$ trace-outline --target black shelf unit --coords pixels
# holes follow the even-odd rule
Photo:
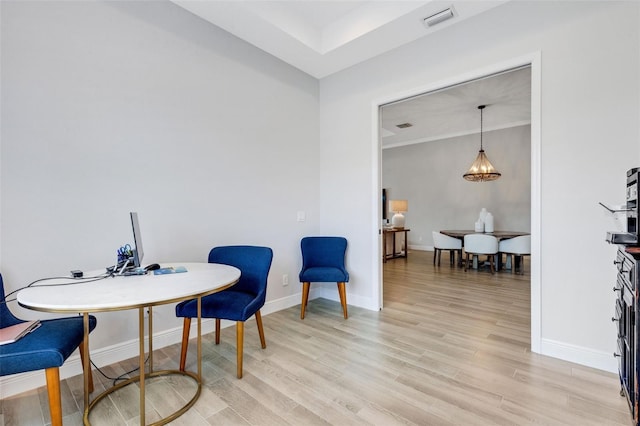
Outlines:
[[[634,425],[640,426],[639,409],[638,404],[639,394],[638,383],[640,372],[640,355],[639,351],[640,335],[640,327],[638,323],[638,314],[640,306],[640,273],[640,251],[637,246],[630,248],[623,245],[619,245],[614,263],[618,271],[613,291],[617,294],[615,310],[615,315],[612,319],[617,325],[617,348],[614,354],[618,362],[618,368],[621,387],[620,394],[627,398],[632,416]]]

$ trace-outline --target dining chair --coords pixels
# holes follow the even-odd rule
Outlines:
[[[524,274],[524,257],[531,254],[531,235],[525,235],[507,239],[504,239],[499,242],[499,249],[500,255],[504,252],[509,258],[511,266],[511,272],[516,271],[516,263],[520,263],[520,274]]]
[[[461,239],[448,236],[434,230],[432,233],[434,244],[434,251],[433,264],[436,265],[436,257],[437,259],[437,265],[440,266],[441,255],[443,250],[449,251],[450,257],[450,265],[455,265],[455,254],[458,253],[458,266],[461,266],[462,262],[462,241]]]
[[[57,426],[62,425],[62,410],[59,368],[74,351],[79,348],[82,361],[88,354],[83,352],[84,326],[82,316],[61,318],[40,321],[40,326],[18,340],[12,343],[0,345],[0,376],[4,376],[32,371],[45,370],[45,374],[51,421],[52,425]],[[25,321],[14,316],[7,305],[2,277],[0,273],[0,328],[8,327]],[[95,316],[89,316],[89,331],[93,330],[97,323]],[[93,392],[93,382],[91,372],[89,370],[89,392]]]
[[[301,319],[305,319],[305,312],[308,302],[309,291],[311,282],[336,282],[345,320],[348,318],[345,283],[349,282],[349,275],[345,266],[345,258],[347,246],[347,240],[343,237],[319,236],[313,236],[311,237],[305,237],[301,240],[302,262],[302,268],[299,274],[299,279],[303,286],[301,310]]]
[[[464,249],[466,254],[466,258],[464,270],[467,271],[469,263],[469,256],[471,255],[475,258],[479,258],[480,255],[487,255],[490,263],[490,270],[493,275],[495,270],[494,263],[494,259],[498,252],[498,242],[497,238],[491,235],[479,234],[469,234],[464,236]]]
[[[220,325],[221,319],[236,321],[237,378],[242,378],[243,372],[243,354],[244,324],[251,316],[255,315],[262,349],[266,349],[266,344],[260,310],[265,302],[268,276],[272,261],[273,255],[272,249],[267,247],[241,245],[215,247],[209,252],[208,262],[229,265],[238,268],[241,272],[239,282],[225,290],[203,297],[201,301],[201,318],[215,318],[215,341],[216,345],[220,343]],[[177,303],[176,310],[176,317],[183,317],[183,332],[179,369],[185,371],[191,319],[197,317],[197,298]]]

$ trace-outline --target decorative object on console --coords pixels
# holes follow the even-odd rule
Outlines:
[[[481,117],[480,122],[480,150],[475,160],[467,172],[463,176],[465,180],[476,182],[492,181],[497,179],[502,175],[493,166],[488,159],[483,148],[483,110],[487,105],[481,105],[477,107],[479,108]]]
[[[405,224],[405,218],[403,214],[408,211],[408,200],[390,200],[390,210],[395,213],[392,219],[392,226],[395,228],[404,228]]]

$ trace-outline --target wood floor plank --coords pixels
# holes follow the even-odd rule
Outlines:
[[[245,419],[237,413],[232,409],[232,408],[228,407],[207,418],[208,423],[211,425],[224,425],[247,426],[252,425]]]
[[[45,421],[44,416],[46,412],[42,410],[48,410],[48,400],[43,406],[39,396],[39,392],[47,389],[44,387],[36,390],[28,391],[20,395],[7,398],[2,401],[2,408],[3,420],[5,425],[44,425]],[[48,413],[46,413],[47,419],[51,419]]]
[[[284,425],[288,424],[284,419],[268,407],[266,407],[237,386],[234,380],[221,379],[207,386],[224,401],[237,413],[251,424],[263,424]]]

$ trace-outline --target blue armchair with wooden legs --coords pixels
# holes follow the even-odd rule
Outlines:
[[[262,349],[266,348],[266,344],[260,311],[265,302],[268,276],[273,256],[272,250],[268,247],[248,246],[223,246],[214,248],[210,251],[208,259],[209,263],[217,263],[237,267],[241,272],[239,282],[227,289],[202,298],[201,307],[201,314],[203,318],[215,318],[215,341],[218,345],[220,341],[220,319],[236,321],[237,359],[237,377],[242,379],[243,371],[243,352],[244,322],[255,314]],[[184,372],[188,347],[191,319],[197,317],[197,300],[193,299],[179,303],[176,307],[176,316],[184,318],[180,365],[180,370]]]
[[[82,353],[84,334],[83,317],[73,317],[42,320],[39,327],[13,343],[0,345],[0,376],[3,376],[37,370],[45,370],[51,420],[51,424],[55,426],[62,425],[62,413],[59,368],[72,353],[79,347],[82,359],[89,354]],[[12,314],[7,305],[2,277],[0,274],[0,328],[8,327],[23,322]],[[89,316],[89,331],[93,330],[97,322],[95,317]],[[93,391],[93,383],[91,373],[89,371],[89,391]]]
[[[308,301],[309,290],[311,282],[336,282],[345,320],[348,318],[345,283],[349,282],[349,275],[345,266],[345,258],[347,246],[347,240],[343,237],[318,236],[320,237],[305,237],[301,240],[302,262],[302,269],[299,275],[299,280],[303,283],[303,287],[301,311],[301,319],[305,318],[305,312]]]

